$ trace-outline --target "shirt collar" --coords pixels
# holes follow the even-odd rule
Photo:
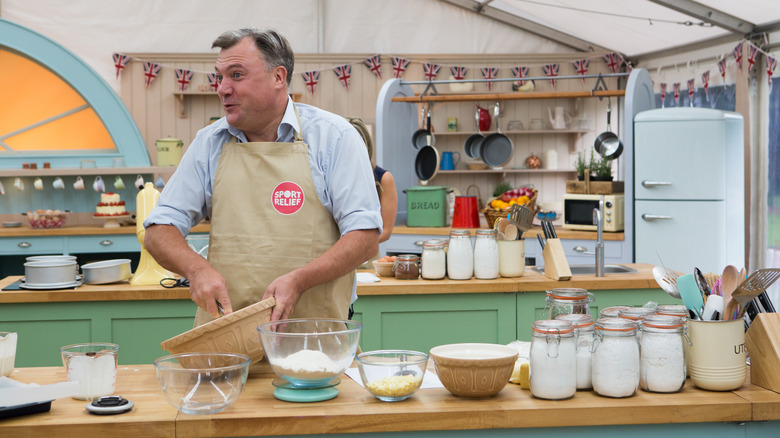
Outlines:
[[[288,96],[288,102],[281,122],[277,130],[277,142],[292,142],[294,138],[294,132],[296,131],[300,132],[300,127],[295,113],[294,104],[291,98]],[[229,133],[234,136],[242,142],[247,142],[245,134],[239,129],[227,124],[226,120],[223,118],[222,120],[225,124]]]

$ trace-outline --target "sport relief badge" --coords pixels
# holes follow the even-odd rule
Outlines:
[[[279,213],[285,215],[290,215],[296,213],[302,208],[304,201],[304,193],[301,187],[295,183],[288,180],[277,185],[272,192],[272,204],[274,209]]]

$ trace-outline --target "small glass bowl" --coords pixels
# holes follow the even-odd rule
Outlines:
[[[389,402],[405,400],[419,389],[427,366],[428,354],[419,351],[403,350],[378,350],[361,353],[356,357],[362,381],[366,389],[380,400]]]

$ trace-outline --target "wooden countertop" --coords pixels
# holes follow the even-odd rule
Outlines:
[[[0,237],[26,237],[69,236],[119,234],[136,234],[136,226],[121,226],[117,228],[107,228],[95,226],[87,226],[83,225],[71,226],[65,226],[61,228],[39,229],[35,229],[27,225],[18,227],[0,227]],[[210,225],[202,223],[192,228],[190,232],[209,232]]]
[[[450,430],[608,425],[761,421],[780,419],[780,394],[746,383],[741,389],[731,392],[712,392],[696,389],[689,381],[680,393],[658,394],[639,391],[634,397],[615,399],[597,396],[591,391],[580,391],[570,400],[552,401],[537,399],[516,385],[509,384],[494,398],[466,399],[453,396],[443,388],[422,389],[405,401],[393,403],[381,402],[347,376],[342,376],[338,396],[330,401],[309,404],[283,402],[274,398],[271,374],[250,374],[245,390],[235,404],[218,414],[195,416],[180,413],[164,400],[152,365],[119,365],[116,393],[135,402],[134,410],[126,414],[101,416],[89,414],[85,409],[86,402],[67,398],[54,400],[50,412],[0,420],[0,436],[55,437],[73,437],[96,436],[109,430],[112,437],[168,437],[243,436]],[[63,367],[18,368],[10,377],[20,382],[46,384],[66,380]]]
[[[408,227],[404,225],[395,225],[393,229],[393,234],[406,235],[425,235],[448,236],[452,228],[450,227]],[[559,224],[554,222],[556,232],[559,238],[569,240],[573,239],[584,240],[596,240],[598,234],[594,231],[583,231],[569,230],[562,228]],[[603,240],[608,241],[624,241],[624,232],[603,232]],[[544,234],[539,226],[535,226],[523,233],[524,238],[529,238],[536,239],[537,234]]]
[[[521,292],[542,291],[558,287],[573,287],[591,290],[640,289],[655,289],[659,287],[652,276],[652,264],[626,264],[639,272],[631,274],[610,274],[604,277],[596,277],[592,275],[575,275],[568,281],[553,281],[527,267],[524,276],[513,278],[499,278],[492,280],[445,280],[399,280],[392,277],[381,277],[379,282],[358,284],[357,291],[359,296],[380,295],[410,295],[433,294],[469,293]],[[190,299],[189,289],[182,287],[168,289],[157,285],[147,286],[133,286],[126,282],[106,285],[82,285],[75,289],[55,290],[4,290],[0,291],[0,303],[64,302]],[[0,280],[0,289],[2,289],[19,280],[22,276],[11,276]]]

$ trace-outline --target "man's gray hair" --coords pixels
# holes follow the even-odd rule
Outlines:
[[[286,81],[288,86],[290,85],[294,67],[294,53],[287,39],[278,32],[274,30],[262,30],[255,28],[244,28],[225,32],[215,39],[212,45],[212,48],[228,49],[236,45],[244,38],[251,38],[263,56],[266,66],[266,71],[269,71],[276,67],[281,66],[285,67],[287,71]]]

